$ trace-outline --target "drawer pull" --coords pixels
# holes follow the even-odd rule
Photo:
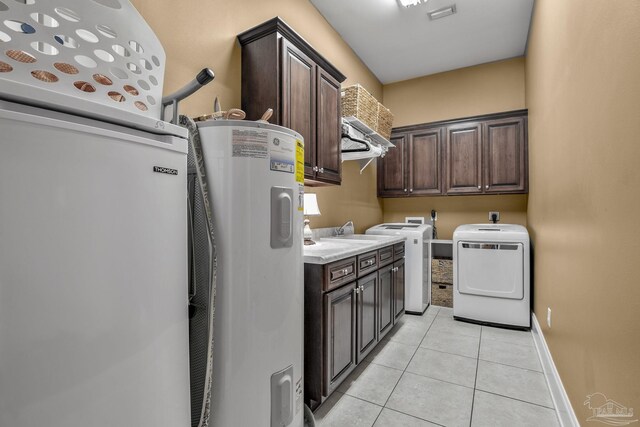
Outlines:
[[[336,280],[344,277],[352,273],[353,269],[349,267],[346,268],[337,270],[331,272],[331,281]]]
[[[366,267],[367,266],[373,266],[371,265],[375,264],[375,260],[373,259],[369,259],[371,260],[368,260],[364,263]]]

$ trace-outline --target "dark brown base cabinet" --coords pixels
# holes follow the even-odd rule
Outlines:
[[[396,146],[381,161],[378,171],[378,196],[383,197],[401,197],[451,195],[526,193],[528,189],[527,126],[527,109],[468,118],[393,128],[391,140]]]
[[[273,109],[272,123],[293,129],[304,137],[305,153],[304,159],[305,185],[341,184],[341,83],[346,77],[332,65],[284,22],[278,16],[239,35],[238,39],[242,47],[242,76],[241,107],[246,113],[249,120],[258,120],[269,107]]]
[[[313,411],[331,394],[391,329],[404,313],[404,242],[398,244],[324,265],[305,264],[305,347],[304,351],[305,369],[305,401]]]

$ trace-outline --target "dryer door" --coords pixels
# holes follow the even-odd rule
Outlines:
[[[523,243],[459,241],[457,245],[457,280],[458,291],[463,294],[478,295],[501,298],[514,299],[522,299],[524,294],[524,274],[523,270],[524,252]]]

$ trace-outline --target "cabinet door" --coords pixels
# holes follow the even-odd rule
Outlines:
[[[389,196],[404,196],[408,194],[406,163],[407,164],[407,135],[399,135],[391,138],[391,142],[396,146],[390,149],[384,158],[380,159],[378,165],[378,195],[382,197]]]
[[[484,164],[484,193],[524,192],[527,188],[526,139],[525,117],[515,117],[513,118],[489,121],[483,124]]]
[[[323,390],[324,396],[328,396],[356,366],[356,296],[354,282],[329,293],[325,294],[325,328],[324,332],[325,344],[325,361],[324,368],[325,378]]]
[[[380,340],[392,329],[394,322],[394,286],[392,270],[395,266],[389,265],[378,270],[378,284],[379,288],[378,297],[378,339]]]
[[[327,182],[340,184],[341,180],[341,114],[340,110],[341,100],[341,88],[340,83],[319,67],[317,69],[317,126],[316,149],[316,165],[318,169],[316,172],[316,179]]]
[[[357,297],[357,363],[360,363],[376,345],[378,341],[377,328],[377,318],[378,284],[378,273],[373,273],[358,280],[356,293]]]
[[[282,73],[282,122],[282,126],[290,128],[301,134],[304,139],[305,149],[305,175],[313,176],[313,167],[316,163],[315,152],[316,142],[316,65],[310,58],[285,39],[281,37]],[[279,106],[273,106],[274,110]]]
[[[455,194],[482,193],[482,162],[481,139],[481,127],[479,123],[465,123],[451,126],[447,128],[446,147],[446,161],[445,165],[446,177],[446,194]]]
[[[412,134],[410,138],[408,163],[409,167],[409,195],[430,195],[442,193],[441,155],[442,143],[442,128],[435,128]]]
[[[404,314],[405,308],[405,260],[401,259],[393,264],[394,268],[393,278],[394,294],[394,322],[400,318]]]

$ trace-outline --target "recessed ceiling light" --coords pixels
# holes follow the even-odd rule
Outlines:
[[[435,10],[427,12],[427,14],[430,20],[434,20],[446,17],[454,14],[457,12],[455,4],[449,6]]]
[[[417,5],[427,3],[428,0],[397,0],[400,5],[404,7],[408,7],[417,6]]]

